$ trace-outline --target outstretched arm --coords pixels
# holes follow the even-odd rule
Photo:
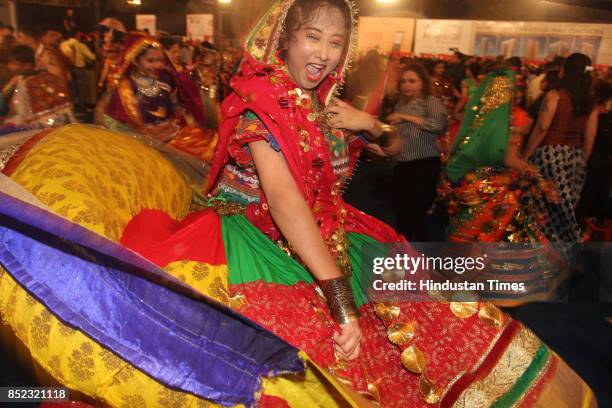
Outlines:
[[[271,215],[279,229],[303,262],[318,281],[326,281],[344,277],[322,238],[318,226],[311,210],[300,192],[282,155],[271,148],[267,141],[259,140],[249,144],[262,189],[266,197]],[[361,334],[357,320],[354,319],[346,323],[341,324],[342,334],[335,333],[334,338],[337,354],[346,359],[356,359],[359,355]]]

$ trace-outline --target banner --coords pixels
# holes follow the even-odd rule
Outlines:
[[[565,57],[576,52],[583,53],[592,59],[594,63],[608,64],[612,62],[612,50],[610,50],[610,41],[612,37],[612,25],[602,24],[553,23],[545,22],[509,22],[487,21],[474,21],[474,54],[484,56],[492,56],[503,55],[504,57],[517,56],[538,60],[548,60],[558,55]]]
[[[412,48],[413,36],[415,20],[410,18],[374,17],[359,17],[359,34],[357,46],[357,52],[358,56],[362,56],[371,50],[376,50],[381,54],[385,55],[391,52],[410,52]]]
[[[451,48],[456,48],[464,54],[471,54],[473,49],[473,25],[471,21],[467,20],[425,20],[421,19],[416,21],[416,28],[414,52],[416,55],[427,54],[452,54]]]
[[[612,65],[612,24],[561,23],[541,22],[478,21],[472,20],[429,20],[421,19],[416,21],[414,52],[416,55],[427,54],[452,54],[451,48],[456,48],[465,54],[491,57],[502,56],[506,57],[518,56],[533,60],[551,60],[555,55],[565,56],[578,52],[589,56],[595,64]]]
[[[212,43],[214,31],[213,14],[187,14],[186,19],[186,34],[187,38],[189,38],[200,41],[208,40]]]
[[[136,20],[136,30],[143,30],[147,29],[152,36],[156,35],[156,15],[142,14],[138,14],[135,16]]]

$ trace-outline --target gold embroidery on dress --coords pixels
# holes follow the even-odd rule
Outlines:
[[[208,202],[208,206],[212,207],[218,215],[223,216],[227,216],[240,214],[244,214],[246,211],[246,207],[243,205],[236,202],[217,197],[213,197]]]
[[[187,395],[183,393],[172,390],[164,387],[158,395],[158,402],[161,406],[166,407],[181,408],[185,406],[187,402]]]
[[[468,408],[478,406],[491,406],[498,398],[507,393],[529,366],[531,363],[542,343],[531,331],[522,326],[519,330],[499,359],[497,363],[487,376],[474,382],[462,393],[453,406],[455,408]]]
[[[106,369],[111,370],[118,370],[123,364],[122,360],[115,355],[114,353],[107,349],[103,349],[97,354],[102,361]]]

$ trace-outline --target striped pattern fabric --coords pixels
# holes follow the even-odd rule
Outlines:
[[[407,102],[399,101],[394,108],[394,112],[417,116],[423,118],[423,127],[411,122],[403,122],[396,125],[404,143],[404,145],[399,157],[399,161],[409,161],[440,156],[440,152],[436,144],[436,137],[446,131],[447,125],[446,112],[444,107],[439,99],[432,96],[428,96]]]

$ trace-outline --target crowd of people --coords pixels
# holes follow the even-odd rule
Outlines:
[[[425,291],[418,299],[381,301],[369,297],[363,253],[369,245],[382,257],[389,255],[386,242],[411,253],[410,243],[433,241],[431,219],[442,217],[444,240],[452,242],[524,243],[581,242],[610,226],[611,153],[609,72],[596,72],[588,56],[575,53],[537,67],[523,64],[520,58],[481,58],[455,53],[448,61],[430,58],[388,57],[369,51],[350,69],[357,38],[355,4],[350,0],[277,1],[246,38],[243,51],[218,50],[208,42],[183,42],[175,37],[127,31],[117,19],[102,20],[97,35],[80,35],[69,13],[61,29],[2,29],[2,86],[0,135],[79,122],[99,125],[66,127],[65,137],[99,138],[109,144],[98,152],[113,156],[113,140],[139,140],[191,163],[206,163],[188,215],[180,219],[161,209],[143,208],[127,220],[113,239],[132,252],[118,261],[112,257],[124,253],[101,239],[75,243],[86,253],[53,255],[26,280],[8,262],[0,282],[20,280],[14,288],[36,295],[24,307],[42,304],[51,312],[42,320],[54,337],[85,334],[75,355],[36,339],[28,345],[43,365],[54,359],[52,376],[94,399],[143,407],[154,392],[178,392],[223,405],[286,406],[293,393],[309,400],[331,401],[336,392],[317,387],[322,378],[289,376],[287,382],[265,383],[264,377],[283,376],[309,359],[332,376],[341,396],[389,407],[426,406],[550,406],[561,400],[572,406],[596,406],[589,387],[528,328],[489,302],[446,299]],[[16,175],[48,134],[43,132],[1,154],[3,172]],[[186,267],[171,285],[160,278],[145,282],[124,264],[137,254],[169,273]],[[273,356],[257,341],[271,332],[295,349]],[[257,322],[258,334],[238,335],[227,328],[247,320]],[[512,278],[526,280],[551,279],[529,265]],[[107,366],[116,370],[98,377],[79,365],[84,354],[101,373]],[[206,302],[176,289],[179,280],[207,298]],[[51,223],[86,222],[87,215],[68,220],[66,206],[59,221],[47,214]],[[227,319],[201,321],[204,310],[221,310]],[[285,366],[270,368],[297,350],[304,353]],[[145,373],[148,384],[136,390],[128,382]],[[75,265],[87,261],[90,268],[107,268],[98,274]],[[118,175],[109,190],[129,183]],[[221,364],[207,364],[225,353],[232,354]],[[101,251],[106,256],[88,256],[87,248]],[[14,309],[8,319],[20,331]],[[23,254],[16,249],[0,253],[17,257]],[[71,273],[72,279],[58,279],[56,273]],[[62,240],[91,237],[83,232]],[[90,159],[80,156],[67,163],[81,163]],[[162,397],[151,406],[169,406]],[[88,307],[71,300],[81,295]],[[15,245],[16,239],[5,239],[2,245]],[[237,393],[247,383],[251,392]],[[397,226],[397,230],[366,212]],[[35,262],[42,256],[24,254]],[[97,175],[83,172],[97,183]],[[159,185],[171,189],[166,178]]]
[[[438,229],[448,223],[443,217],[427,217],[433,212],[439,215],[445,190],[437,188],[446,175],[443,164],[450,159],[453,141],[466,114],[465,108],[486,76],[493,68],[505,66],[513,71],[513,109],[516,115],[527,113],[530,125],[523,127],[518,155],[533,162],[544,179],[554,183],[560,202],[552,204],[539,203],[540,211],[548,220],[544,236],[551,241],[575,242],[610,235],[606,230],[609,182],[606,159],[609,155],[608,118],[610,67],[594,69],[588,57],[575,54],[569,58],[557,57],[547,63],[525,64],[517,57],[507,59],[467,56],[456,50],[450,58],[440,59],[403,56],[385,57],[372,50],[362,57],[349,72],[343,95],[352,105],[387,120],[401,130],[404,148],[396,157],[365,165],[369,169],[377,167],[369,182],[387,188],[382,194],[360,194],[368,189],[368,174],[357,174],[357,180],[349,190],[349,198],[394,225],[407,237],[418,243],[441,238],[428,223],[435,222]],[[4,23],[0,29],[0,86],[2,90],[0,109],[4,125],[55,125],[78,121],[102,124],[114,129],[131,129],[150,134],[167,125],[167,140],[176,137],[178,130],[197,118],[202,126],[215,128],[218,122],[217,106],[231,91],[230,81],[240,62],[240,51],[230,49],[220,53],[210,42],[184,41],[179,37],[162,34],[157,36],[162,48],[157,51],[149,72],[143,67],[134,68],[125,57],[131,50],[136,35],[128,35],[122,23],[113,18],[104,19],[93,34],[78,33],[70,9],[60,28],[31,29],[24,27],[16,31]],[[119,86],[122,78],[128,80],[136,90],[150,84],[154,93],[158,84],[168,83],[169,89],[160,88],[154,111],[162,107],[165,113],[161,116],[146,114],[141,118],[127,116],[128,110],[117,108]],[[175,122],[175,109],[185,114],[181,106],[193,111]],[[170,77],[158,82],[155,73],[160,67]],[[380,156],[371,150],[368,160]],[[202,157],[210,158],[210,152],[205,152]],[[377,174],[386,180],[376,180]]]
[[[4,123],[42,123],[51,119],[64,122],[78,120],[82,122],[93,122],[94,107],[107,90],[116,86],[124,70],[122,66],[124,53],[126,31],[124,25],[116,18],[107,18],[100,22],[96,31],[90,33],[78,32],[71,14],[63,21],[63,27],[38,27],[20,26],[16,33],[12,27],[2,24],[0,30],[0,85],[3,90],[1,106]],[[229,80],[237,68],[240,57],[240,50],[227,49],[222,54],[208,41],[183,41],[182,37],[161,33],[158,37],[168,60],[176,72],[184,72],[195,83],[201,94],[217,103],[230,93]],[[49,79],[48,74],[59,80],[51,82],[48,89],[55,89],[50,94],[57,96],[61,93],[65,98],[47,98],[49,106],[28,106],[20,110],[16,105],[11,108],[10,100],[14,90],[20,86],[28,88],[27,82],[41,82],[46,84]],[[67,101],[71,104],[75,116],[63,117],[51,117],[48,111],[55,111],[58,106],[64,106]],[[23,116],[23,109],[29,112],[29,116]],[[22,100],[21,105],[29,103]]]
[[[385,57],[372,50],[357,63],[349,76],[346,97],[354,104],[397,126],[403,135],[404,149],[400,155],[380,161],[375,153],[366,158],[355,176],[359,181],[349,187],[348,200],[366,206],[367,210],[391,223],[414,242],[451,239],[457,217],[456,196],[450,195],[460,179],[448,177],[461,157],[459,141],[468,128],[460,129],[464,122],[473,120],[467,106],[474,110],[474,96],[485,79],[493,72],[505,69],[512,73],[512,115],[517,124],[512,132],[520,132],[514,140],[513,157],[506,157],[504,163],[516,173],[531,173],[541,180],[538,184],[554,202],[533,196],[521,198],[532,207],[532,221],[538,219],[541,231],[538,238],[556,242],[580,242],[591,240],[610,239],[610,183],[611,163],[602,158],[610,156],[609,116],[611,72],[610,67],[594,67],[588,57],[582,54],[574,54],[539,63],[523,63],[520,57],[504,58],[487,58],[464,55],[457,51],[449,58],[440,59],[403,56]],[[476,230],[468,240],[485,240],[481,226],[469,223],[468,227]],[[501,165],[500,158],[487,164],[492,167]],[[474,170],[475,161],[472,156],[467,170]],[[442,229],[450,233],[445,237],[438,232]],[[485,143],[490,144],[494,138],[488,137]],[[462,144],[472,144],[468,138]],[[501,235],[496,235],[494,241],[500,240]],[[487,152],[479,152],[483,159]]]

